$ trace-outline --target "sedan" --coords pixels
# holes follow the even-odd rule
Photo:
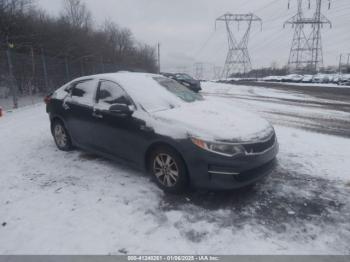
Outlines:
[[[237,106],[224,101],[206,98],[188,89],[176,81],[160,75],[140,73],[121,72],[117,73],[88,76],[76,79],[63,86],[45,98],[51,126],[51,130],[55,143],[60,150],[67,151],[78,148],[113,159],[119,160],[142,169],[149,173],[160,188],[167,192],[174,193],[182,192],[190,186],[205,189],[231,189],[240,188],[255,183],[272,172],[276,163],[278,145],[274,128],[265,120],[252,113],[242,110]]]
[[[170,74],[172,73],[162,73],[163,76],[170,78],[177,81],[178,82],[194,92],[198,93],[199,92],[202,90],[201,87],[201,83],[200,81],[195,79],[189,75],[184,73]]]

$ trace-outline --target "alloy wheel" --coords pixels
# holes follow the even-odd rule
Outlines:
[[[170,155],[166,154],[159,154],[154,158],[153,169],[154,173],[159,182],[163,185],[167,187],[173,187],[178,182],[179,176],[179,169],[176,163],[176,162]]]
[[[60,124],[56,124],[54,128],[54,135],[57,145],[61,148],[62,148],[66,147],[67,143],[67,135],[62,125]]]

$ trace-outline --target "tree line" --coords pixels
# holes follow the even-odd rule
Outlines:
[[[106,21],[101,25],[97,27],[94,24],[92,14],[85,4],[80,0],[62,0],[62,9],[59,15],[56,17],[51,16],[36,6],[33,0],[0,0],[0,49],[6,50],[10,48],[15,52],[26,54],[39,55],[45,52],[45,55],[55,58],[63,59],[70,61],[82,61],[86,63],[115,64],[119,65],[119,69],[149,72],[157,72],[156,52],[154,47],[138,42],[129,29],[122,27],[111,21]]]

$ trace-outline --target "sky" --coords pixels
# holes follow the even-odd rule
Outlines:
[[[282,66],[287,63],[294,29],[289,26],[283,27],[284,22],[295,14],[297,6],[296,0],[290,0],[290,9],[288,9],[288,0],[175,0],[83,0],[92,12],[95,24],[100,25],[107,19],[111,20],[124,27],[131,29],[136,39],[155,47],[159,41],[161,48],[161,61],[162,71],[177,71],[186,69],[189,73],[193,72],[193,64],[197,62],[203,63],[207,74],[212,73],[213,66],[223,66],[227,55],[227,37],[226,30],[223,24],[218,24],[215,31],[215,19],[227,12],[236,14],[253,12],[263,20],[262,31],[260,24],[254,24],[251,31],[249,43],[249,50],[254,68],[269,66],[273,63]],[[350,53],[350,0],[331,0],[331,9],[328,9],[328,0],[323,0],[323,13],[333,24],[332,28],[324,27],[322,31],[324,58],[324,65],[338,65],[340,53]],[[57,15],[62,7],[62,0],[37,0],[38,5],[53,15]],[[245,24],[236,25],[231,28],[235,36],[238,40],[245,31]],[[315,0],[311,0],[311,7],[314,7]],[[307,0],[305,0],[305,8],[308,15],[307,6]]]

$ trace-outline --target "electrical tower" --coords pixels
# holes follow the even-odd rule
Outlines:
[[[297,14],[285,22],[283,26],[290,25],[295,28],[288,64],[289,70],[293,72],[302,72],[306,71],[316,73],[323,65],[323,56],[322,45],[321,28],[326,24],[332,26],[331,22],[321,13],[322,4],[322,0],[315,0],[316,8],[313,17],[309,18],[304,16],[303,7],[304,0],[297,0],[298,8]],[[309,10],[311,7],[311,0],[308,0]],[[307,30],[306,26],[311,26],[311,31]],[[328,0],[328,8],[330,8],[330,0]],[[288,3],[289,8],[290,3]]]
[[[233,74],[238,73],[244,74],[248,72],[252,69],[251,59],[249,55],[248,48],[248,42],[250,34],[251,29],[253,22],[260,22],[262,27],[262,19],[252,13],[248,14],[235,14],[227,13],[216,19],[215,26],[216,27],[217,22],[224,22],[226,27],[228,40],[228,52],[224,67],[221,77],[228,78]],[[232,24],[238,23],[238,28],[242,22],[247,25],[246,30],[241,40],[238,42],[233,32]]]
[[[221,66],[213,66],[213,75],[215,80],[219,80],[221,78],[222,68]]]
[[[198,62],[194,64],[194,74],[195,78],[199,80],[203,80],[204,66],[204,64],[200,62]]]

